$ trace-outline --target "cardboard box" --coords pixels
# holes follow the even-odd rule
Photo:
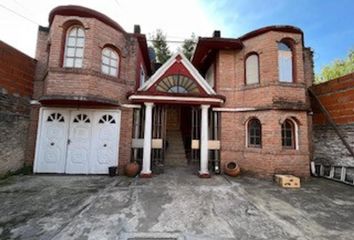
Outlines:
[[[275,176],[275,180],[279,186],[283,187],[284,188],[300,188],[300,178],[296,177],[292,175],[288,175],[276,174]]]

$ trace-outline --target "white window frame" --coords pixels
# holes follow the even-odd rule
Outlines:
[[[83,66],[84,55],[85,43],[85,30],[82,26],[74,25],[67,30],[66,35],[64,58],[63,66],[67,68],[82,68]],[[69,45],[69,38],[73,37],[69,35],[72,33],[71,32],[75,30],[76,32],[74,37],[74,41],[75,41],[74,45]],[[73,56],[68,56],[69,52],[69,48],[73,48],[74,52]],[[78,46],[78,39],[79,39],[83,37],[83,41],[82,46]],[[77,56],[78,50],[78,49],[82,49],[82,56]],[[83,32],[83,36],[79,36],[78,32],[80,28]],[[72,63],[70,65],[69,63],[69,59],[72,59]],[[77,63],[80,62],[80,64]],[[82,60],[80,61],[77,60]]]
[[[282,42],[279,42],[277,47],[278,51],[278,68],[279,82],[289,83],[293,83],[294,81],[293,71],[294,71],[293,52],[292,48],[289,45]],[[288,50],[284,50],[280,49],[281,44],[285,46],[289,49]]]
[[[102,49],[101,56],[101,71],[102,73],[110,76],[117,77],[119,74],[119,65],[120,57],[117,51],[109,47],[106,47]],[[105,54],[105,51],[108,51],[109,55]],[[108,63],[105,63],[105,59],[108,60]],[[112,62],[116,61],[116,64],[112,63]],[[107,70],[107,71],[105,70],[106,68]]]
[[[287,118],[285,119],[284,120],[280,126],[281,128],[281,132],[282,130],[282,126],[287,120],[291,122],[292,123],[294,127],[293,131],[294,135],[293,138],[294,136],[294,148],[287,148],[283,146],[282,145],[283,150],[299,150],[299,130],[300,132],[298,124],[293,118]]]
[[[251,54],[247,56],[245,63],[245,72],[246,82],[245,80],[246,85],[258,84],[260,83],[260,79],[259,62],[259,58],[258,54],[254,53],[251,53]],[[251,68],[250,64],[254,62],[250,62],[250,61],[252,57],[255,57],[256,62],[253,63],[257,65],[253,67],[252,71],[251,73]],[[250,80],[254,80],[250,78],[252,77],[252,76],[256,78],[256,81],[252,81]],[[254,71],[256,72],[253,72]]]

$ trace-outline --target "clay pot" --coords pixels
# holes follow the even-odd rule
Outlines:
[[[140,169],[140,167],[138,163],[136,162],[130,162],[132,163],[128,163],[125,168],[125,175],[129,177],[135,177],[138,173]]]
[[[224,168],[224,172],[228,175],[234,177],[235,177],[240,174],[240,168],[238,164],[237,165],[236,161],[232,160],[233,161],[229,161],[225,163]]]

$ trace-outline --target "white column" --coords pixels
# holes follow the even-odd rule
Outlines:
[[[154,104],[152,103],[145,103],[146,108],[145,109],[145,122],[144,127],[145,125],[144,132],[144,139],[143,158],[143,164],[141,174],[144,175],[150,175],[151,173],[151,147],[152,137],[151,139],[152,131],[152,108]]]
[[[201,108],[201,124],[200,151],[200,168],[199,175],[209,175],[208,168],[208,110],[210,106],[211,105],[202,105]]]

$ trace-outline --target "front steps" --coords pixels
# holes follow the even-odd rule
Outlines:
[[[165,166],[176,167],[182,167],[187,166],[187,161],[184,147],[183,143],[182,136],[179,130],[171,130],[167,132],[167,135],[168,147],[165,154]]]

